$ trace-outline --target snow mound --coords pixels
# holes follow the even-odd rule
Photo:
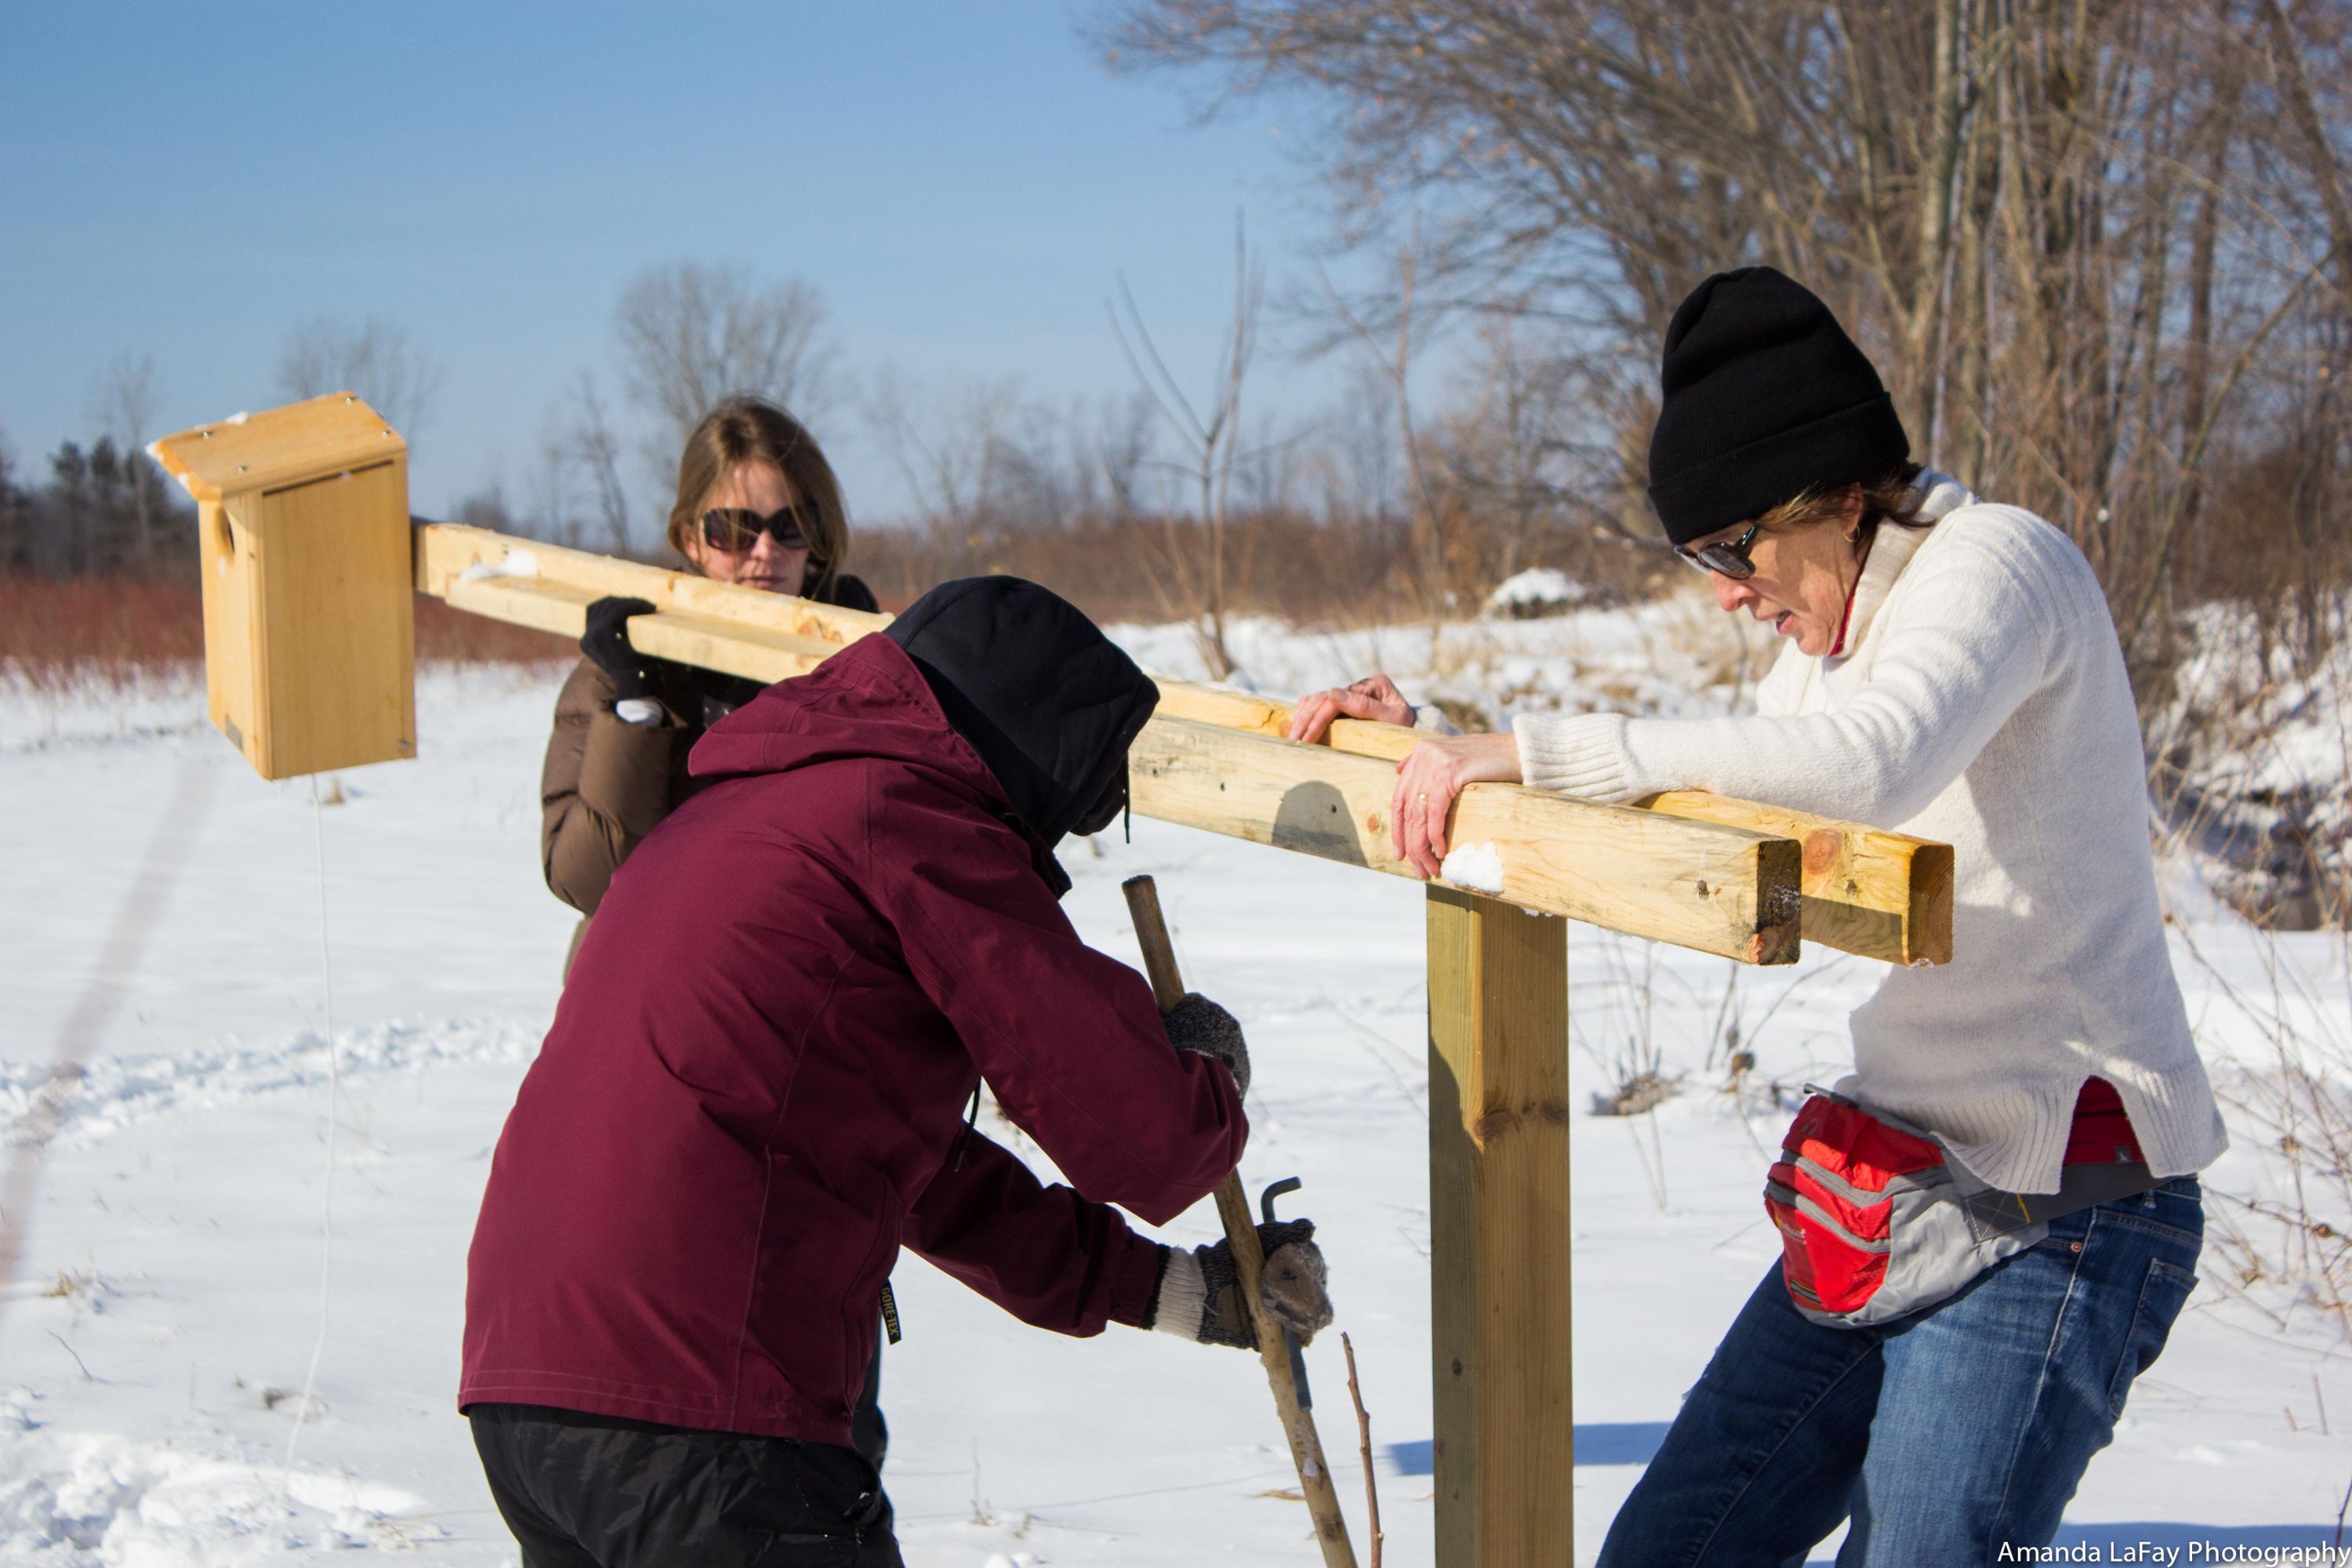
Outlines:
[[[403,1491],[337,1475],[282,1471],[101,1433],[0,1445],[0,1561],[46,1568],[164,1563],[201,1568],[305,1555],[320,1548],[404,1547],[446,1534],[438,1527],[401,1521],[394,1516],[421,1510],[423,1500]]]
[[[1559,614],[1584,605],[1593,597],[1591,588],[1555,568],[1530,568],[1507,578],[1488,595],[1485,606],[1487,616],[1507,618],[1528,619]]]
[[[315,1085],[329,1076],[323,1039],[314,1031],[304,1031],[264,1047],[200,1047],[175,1052],[99,1059],[84,1065],[66,1082],[64,1108],[55,1112],[53,1143],[68,1147],[89,1142],[126,1127],[184,1109],[215,1109],[281,1089]],[[341,1076],[422,1069],[429,1065],[485,1060],[520,1061],[534,1055],[541,1037],[539,1027],[513,1018],[398,1022],[338,1035]],[[42,1104],[56,1094],[48,1064],[36,1061],[0,1062],[0,1146],[18,1142]]]

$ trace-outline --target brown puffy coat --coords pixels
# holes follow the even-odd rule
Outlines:
[[[701,786],[688,773],[688,756],[707,725],[760,688],[752,682],[729,684],[679,666],[666,666],[663,701],[677,721],[660,728],[629,723],[615,715],[614,682],[598,667],[583,658],[562,687],[542,770],[542,868],[550,890],[585,917],[593,916],[619,865],[646,836]],[[824,601],[864,611],[877,608],[870,588],[852,574],[837,575]],[[586,924],[584,918],[571,944],[575,953]],[[706,706],[706,695],[723,692]]]

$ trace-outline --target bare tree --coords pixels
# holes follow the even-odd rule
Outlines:
[[[341,391],[354,392],[393,425],[412,446],[428,420],[444,376],[441,364],[397,325],[373,317],[355,326],[334,317],[321,317],[304,323],[289,335],[281,350],[278,373],[279,391],[289,399],[306,399]]]
[[[1417,578],[1435,637],[1459,598],[1453,580],[1466,563],[1449,523],[1460,513],[1458,499],[1433,488],[1413,413],[1412,380],[1416,342],[1416,286],[1419,275],[1417,232],[1413,239],[1396,251],[1392,307],[1387,313],[1394,324],[1390,342],[1384,343],[1318,268],[1318,275],[1328,304],[1386,383],[1405,468],[1407,505],[1424,564]]]
[[[574,428],[570,409],[557,404],[543,413],[530,475],[523,523],[534,537],[571,548],[581,548],[585,533],[584,521],[577,509],[579,463],[573,450]]]
[[[1822,292],[1880,363],[1922,454],[2066,527],[2101,574],[2145,694],[2162,683],[2180,570],[2201,560],[2198,496],[2253,461],[2286,430],[2339,468],[2347,444],[2341,418],[2309,427],[2280,416],[2315,397],[2326,354],[2352,314],[2352,199],[2344,178],[2352,18],[2347,0],[1110,0],[1097,36],[1116,69],[1189,69],[1226,99],[1263,91],[1300,92],[1332,111],[1320,153],[1347,244],[1389,247],[1403,222],[1429,219],[1428,241],[1359,319],[1367,336],[1466,310],[1557,330],[1562,351],[1601,369],[1580,444],[1613,443],[1633,499],[1653,408],[1643,387],[1670,311],[1706,272],[1759,260],[1781,267]],[[2342,528],[2317,531],[2327,573],[2346,572]],[[2292,489],[2301,510],[2344,488],[2308,482]],[[2300,512],[2252,524],[2285,534],[2307,526]]]
[[[615,325],[630,394],[663,427],[653,440],[671,462],[688,433],[713,405],[730,395],[749,393],[766,397],[796,411],[820,398],[831,355],[823,333],[825,311],[817,291],[795,279],[763,283],[740,268],[682,260],[641,273],[625,288],[616,310]]]
[[[621,444],[605,413],[604,403],[592,375],[583,371],[577,374],[572,393],[573,414],[560,442],[565,456],[584,473],[607,545],[614,553],[628,553],[631,542],[631,509],[619,474]]]
[[[1122,277],[1117,306],[1106,306],[1112,331],[1130,370],[1183,451],[1185,469],[1203,544],[1198,559],[1181,546],[1180,531],[1162,529],[1162,546],[1167,566],[1196,620],[1196,637],[1214,679],[1224,679],[1236,668],[1227,643],[1228,555],[1233,480],[1244,437],[1241,402],[1254,353],[1263,296],[1263,265],[1249,253],[1244,223],[1237,215],[1234,237],[1234,302],[1209,399],[1199,408],[1186,397],[1164,362]]]
[[[1010,436],[1022,405],[1019,382],[1011,379],[967,384],[928,395],[895,369],[886,369],[870,378],[859,401],[866,423],[894,464],[925,522],[963,540],[967,548],[980,549],[991,526],[1003,519],[1006,465],[1017,453]]]

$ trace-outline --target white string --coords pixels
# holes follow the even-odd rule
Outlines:
[[[318,1329],[300,1397],[297,1403],[285,1460],[285,1491],[290,1496],[296,1451],[302,1425],[314,1402],[317,1379],[328,1331],[329,1292],[331,1279],[332,1209],[340,1097],[339,1058],[334,1037],[331,967],[328,927],[326,875],[323,843],[323,811],[317,774],[310,775],[316,861],[318,875],[318,914],[324,1004],[325,1039],[331,1077],[321,1214],[321,1256],[318,1310]]]

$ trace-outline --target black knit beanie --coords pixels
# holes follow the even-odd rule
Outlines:
[[[1818,297],[1771,267],[1753,267],[1710,276],[1684,300],[1666,329],[1662,363],[1662,404],[1649,449],[1649,493],[1670,540],[1678,545],[1748,520],[1808,490],[1876,479],[1898,468],[1910,455],[1907,436],[1877,373]]]

